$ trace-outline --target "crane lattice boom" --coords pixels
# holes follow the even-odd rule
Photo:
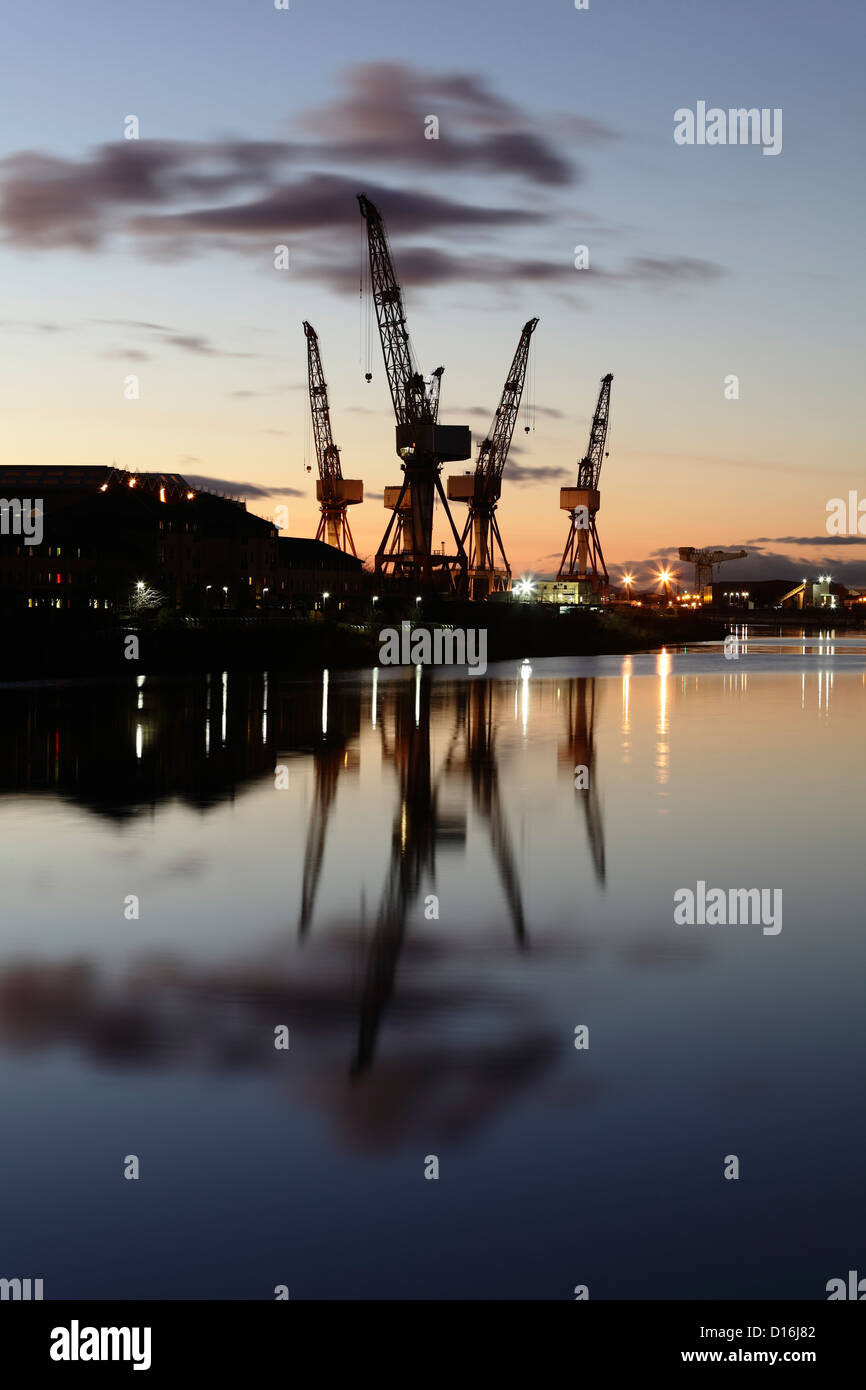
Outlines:
[[[323,493],[327,490],[330,500],[336,501],[336,490],[332,484],[342,479],[339,448],[334,444],[331,426],[327,387],[324,377],[317,334],[308,322],[304,321],[303,325],[307,343],[309,395],[317,460]]]
[[[608,374],[603,378],[592,425],[587,453],[578,465],[577,488],[598,489],[600,475],[602,466],[609,419],[611,383],[613,379],[612,374]]]
[[[358,196],[361,212],[367,224],[372,289],[389,388],[398,425],[433,421],[435,416],[432,402],[416,365],[407,326],[401,290],[396,278],[383,220],[377,208],[363,194]]]
[[[524,386],[531,338],[538,323],[538,318],[533,318],[524,325],[493,421],[488,435],[479,446],[476,468],[476,498],[494,501],[499,497],[502,474],[511,444]]]

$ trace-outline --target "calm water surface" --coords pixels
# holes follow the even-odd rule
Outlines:
[[[751,643],[735,661],[710,645],[681,653],[506,664],[476,678],[379,671],[297,682],[272,674],[0,690],[0,839],[4,888],[0,938],[0,1276],[44,1278],[46,1298],[270,1298],[279,1283],[295,1298],[570,1298],[580,1282],[597,1298],[824,1298],[826,1280],[863,1266],[864,873],[866,658],[863,642]],[[674,926],[673,893],[701,879],[710,886],[783,889],[783,928]],[[140,1158],[140,1180],[123,1180],[124,1156]],[[740,1157],[740,1181],[723,1179],[728,1154]],[[290,1028],[290,1050],[274,1049],[276,1026]],[[589,1050],[574,1049],[576,1026],[589,1026]],[[439,1157],[439,1181],[424,1180],[428,1155]],[[575,789],[575,767],[588,768],[588,789]]]

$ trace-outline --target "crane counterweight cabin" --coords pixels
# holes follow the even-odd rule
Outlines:
[[[405,478],[399,487],[386,489],[385,504],[392,513],[375,558],[375,574],[422,589],[448,589],[465,592],[467,557],[455,525],[440,478],[442,463],[467,459],[471,453],[471,434],[467,426],[443,426],[438,424],[438,404],[442,370],[438,369],[429,384],[417,369],[408,332],[400,287],[397,281],[381,213],[362,193],[357,198],[366,224],[371,284],[388,383],[396,420],[396,449]],[[432,552],[433,502],[438,495],[455,544],[453,554]]]
[[[479,445],[475,474],[449,476],[447,488],[449,499],[468,503],[469,512],[462,539],[464,546],[468,545],[469,597],[484,601],[491,593],[506,592],[511,586],[511,573],[496,518],[496,508],[501,495],[502,476],[512,439],[525,381],[531,339],[538,322],[534,317],[524,325],[488,436]]]
[[[587,453],[578,465],[577,486],[560,489],[560,509],[570,512],[571,522],[557,578],[578,583],[578,601],[604,595],[609,587],[609,579],[599,539],[596,519],[600,506],[599,480],[604,457],[609,418],[612,374],[607,374],[602,380],[591,428]]]
[[[342,476],[339,450],[333,440],[326,382],[324,378],[317,334],[308,321],[303,322],[307,346],[309,396],[319,476],[316,485],[316,496],[320,506],[321,516],[315,538],[356,557],[356,552],[347,514],[348,506],[363,502],[363,482],[358,480],[345,480]]]

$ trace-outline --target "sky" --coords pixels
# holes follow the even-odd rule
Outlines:
[[[486,434],[524,321],[537,315],[528,385],[505,475],[498,519],[514,574],[555,573],[568,528],[558,489],[575,481],[602,375],[614,373],[599,529],[610,572],[649,576],[680,545],[747,548],[749,558],[730,567],[743,579],[827,572],[850,583],[866,583],[866,537],[827,535],[827,502],[866,486],[862,457],[864,106],[861,72],[866,14],[860,0],[731,0],[723,6],[684,0],[594,0],[582,11],[570,0],[441,0],[434,8],[384,0],[294,0],[282,11],[270,0],[152,0],[142,3],[7,4],[0,15],[4,78],[0,91],[1,459],[12,463],[111,464],[130,469],[176,471],[240,495],[262,516],[288,505],[290,535],[313,535],[317,524],[302,320],[317,328],[344,477],[363,479],[368,500],[350,516],[359,553],[372,558],[386,525],[381,489],[400,480],[391,408],[378,340],[367,363],[367,313],[358,293],[364,230],[355,195],[365,191],[386,218],[416,357],[425,372],[444,363],[440,419]],[[674,143],[675,111],[706,106],[782,109],[782,150]],[[275,246],[289,247],[289,269],[275,269]],[[439,140],[424,139],[428,116],[439,119]],[[575,246],[588,247],[589,268],[575,268]],[[129,375],[138,377],[138,400],[124,395]],[[729,376],[738,377],[738,399],[725,397]]]

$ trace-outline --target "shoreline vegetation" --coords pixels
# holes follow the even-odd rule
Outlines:
[[[383,604],[375,616],[343,621],[342,616],[218,615],[196,621],[167,610],[142,619],[70,622],[67,614],[31,614],[4,618],[0,657],[0,681],[90,676],[115,676],[138,673],[193,674],[217,669],[252,670],[270,669],[302,675],[326,668],[347,669],[379,665],[380,633],[410,617],[405,608]],[[537,605],[443,604],[430,599],[420,617],[411,617],[412,627],[486,629],[487,662],[530,657],[633,653],[691,642],[723,641],[731,621],[699,613],[670,613],[633,609],[577,609],[564,615]],[[777,625],[767,614],[762,625]],[[754,625],[757,615],[742,616]]]

